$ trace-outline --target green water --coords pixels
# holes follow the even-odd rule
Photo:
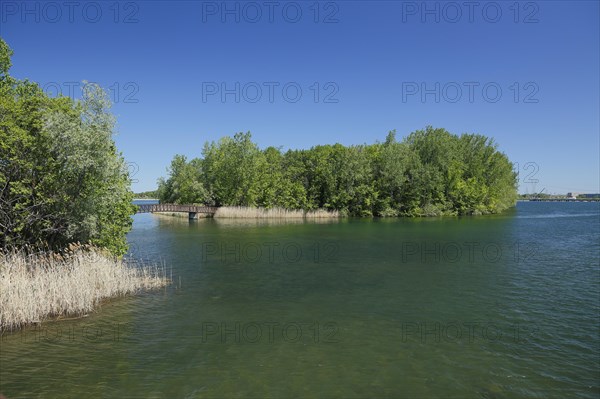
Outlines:
[[[599,398],[600,390],[599,296],[600,292],[600,204],[586,203],[519,203],[516,209],[500,216],[413,220],[402,219],[384,220],[357,219],[320,223],[260,223],[253,221],[188,220],[154,215],[137,215],[129,238],[134,256],[164,260],[175,284],[168,289],[110,301],[84,319],[51,323],[1,338],[0,391],[10,399],[43,397],[228,398],[266,397],[423,398]]]

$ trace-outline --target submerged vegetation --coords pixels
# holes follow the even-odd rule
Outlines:
[[[262,150],[252,141],[250,133],[240,133],[204,145],[201,157],[188,161],[185,156],[176,155],[171,163],[168,177],[159,179],[158,195],[161,202],[181,204],[201,203],[214,206],[264,208],[266,211],[252,211],[230,210],[223,213],[256,216],[256,212],[270,212],[303,215],[307,212],[321,209],[341,215],[362,216],[425,216],[497,213],[515,205],[517,197],[517,179],[511,163],[505,155],[497,150],[497,146],[492,139],[476,134],[453,135],[445,130],[429,127],[412,133],[401,141],[396,141],[396,131],[390,132],[383,143],[346,146],[340,144],[316,146],[306,150],[291,150],[284,152],[272,146]]]

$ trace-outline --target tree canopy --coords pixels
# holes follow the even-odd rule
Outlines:
[[[96,85],[86,83],[81,101],[62,96],[54,98],[45,94],[38,84],[25,80],[17,80],[9,75],[11,51],[7,44],[0,38],[0,231],[0,249],[29,247],[60,250],[72,242],[91,243],[119,256],[127,250],[125,235],[132,223],[131,215],[135,212],[127,167],[112,138],[115,121],[110,112],[110,102],[105,92]]]
[[[201,157],[188,161],[184,156],[176,155],[168,171],[168,177],[159,180],[159,197],[162,202],[183,203],[200,203],[218,206],[237,206],[278,207],[310,210],[320,208],[340,211],[344,214],[356,216],[423,216],[498,213],[514,205],[517,197],[517,180],[512,164],[505,154],[501,153],[492,139],[476,134],[453,135],[444,129],[429,127],[410,134],[401,141],[397,141],[395,131],[390,132],[383,143],[346,146],[340,144],[315,146],[307,150],[291,150],[284,152],[274,146],[261,150],[251,139],[250,133],[240,133],[204,145]]]

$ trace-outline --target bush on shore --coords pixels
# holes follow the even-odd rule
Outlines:
[[[89,242],[116,255],[123,255],[127,250],[126,233],[130,230],[136,207],[132,203],[131,181],[128,170],[128,165],[114,143],[115,118],[110,112],[111,103],[106,93],[96,84],[85,84],[81,100],[73,100],[65,96],[49,97],[37,83],[26,80],[18,80],[9,75],[12,51],[4,41],[0,38],[0,250],[6,251],[25,247],[61,251],[72,242]]]

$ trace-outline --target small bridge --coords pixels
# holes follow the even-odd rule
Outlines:
[[[190,205],[166,204],[143,204],[141,205],[137,205],[138,209],[137,213],[171,212],[179,212],[188,213],[190,219],[196,219],[199,213],[207,214],[212,216],[217,211],[217,207],[202,206]]]

